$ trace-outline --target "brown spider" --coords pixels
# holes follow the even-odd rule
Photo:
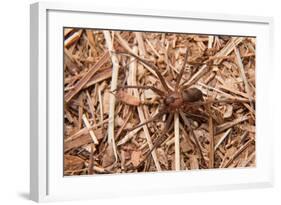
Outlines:
[[[205,105],[212,103],[229,102],[242,102],[244,101],[231,99],[229,100],[210,100],[204,101],[203,94],[200,90],[191,86],[202,77],[205,73],[202,75],[192,83],[188,85],[180,84],[187,63],[188,49],[185,55],[184,62],[181,69],[179,73],[176,77],[176,82],[174,88],[172,89],[168,86],[164,78],[156,66],[141,58],[133,53],[129,52],[116,52],[118,54],[128,55],[133,57],[144,64],[152,69],[156,74],[159,79],[162,86],[164,90],[151,86],[118,86],[116,90],[123,89],[135,88],[144,89],[150,89],[159,95],[161,103],[159,107],[159,112],[153,117],[145,122],[138,125],[128,130],[131,131],[146,124],[150,123],[160,118],[166,114],[168,119],[165,121],[165,125],[159,137],[155,141],[153,147],[147,153],[137,167],[133,167],[134,170],[140,168],[148,157],[149,157],[153,150],[159,146],[165,141],[167,137],[166,133],[168,132],[172,122],[175,111],[180,114],[185,113],[193,107],[197,107]],[[204,168],[207,166],[201,151],[200,153],[201,160]],[[212,60],[207,60],[206,66],[211,67],[213,58]],[[196,138],[192,132],[191,133],[198,148],[199,144]],[[185,120],[184,118],[185,124],[190,124]],[[187,81],[191,79],[191,75]]]

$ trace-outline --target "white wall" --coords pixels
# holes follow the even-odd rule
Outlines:
[[[0,14],[1,16],[0,21],[1,25],[0,38],[0,135],[0,204],[31,204],[32,202],[27,200],[29,189],[29,4],[34,1],[24,0],[1,1]],[[276,1],[264,0],[259,2],[242,0],[229,1],[223,0],[222,1],[216,0],[209,1],[205,0],[191,1],[171,0],[167,1],[161,0],[154,1],[150,0],[120,0],[116,1],[112,0],[92,0],[93,3],[97,3],[102,6],[121,6],[129,8],[144,8],[174,10],[185,10],[205,12],[215,12],[237,14],[252,15],[273,16],[275,21],[275,45],[274,49],[275,57],[275,61],[274,74],[272,68],[268,68],[269,72],[272,72],[272,79],[275,83],[276,99],[274,103],[275,108],[275,122],[272,122],[272,129],[275,129],[275,162],[276,184],[275,188],[200,193],[192,193],[164,196],[113,199],[98,201],[85,201],[84,204],[102,203],[103,204],[142,204],[146,203],[165,204],[194,204],[198,205],[203,204],[256,204],[261,203],[272,204],[276,204],[281,202],[280,192],[281,194],[280,145],[280,130],[278,126],[280,122],[281,110],[278,106],[280,101],[280,90],[279,92],[281,77],[280,64],[281,13]],[[78,202],[68,202],[65,204],[78,204]],[[83,2],[83,0],[77,2]]]

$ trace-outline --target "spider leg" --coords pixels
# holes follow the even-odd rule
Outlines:
[[[210,66],[206,65],[203,66],[190,78],[184,82],[183,82],[181,86],[182,86],[182,90],[184,90],[190,87],[200,80],[202,77],[208,73],[209,73],[210,69]]]
[[[153,146],[145,156],[144,158],[139,164],[136,168],[138,168],[147,160],[149,156],[151,156],[152,151],[156,148],[160,146],[167,138],[167,135],[166,134],[170,127],[170,125],[173,119],[173,114],[170,114],[168,117],[167,121],[165,122],[165,126],[160,135],[155,141],[154,145]]]
[[[227,99],[223,100],[212,100],[202,101],[189,103],[188,106],[189,107],[199,106],[206,105],[214,103],[229,103],[242,102],[240,103],[251,102],[247,99]]]
[[[163,130],[161,131],[160,135],[161,136],[157,138],[153,147],[149,152],[148,155],[157,147],[163,143],[166,139],[167,138],[162,136],[166,136],[166,134],[171,126],[171,124],[173,120],[173,114],[169,114],[166,123],[165,121],[165,126]]]
[[[199,150],[199,154],[204,168],[208,167],[207,166],[207,164],[204,158],[202,150],[199,142],[195,135],[194,131],[190,124],[190,123],[184,114],[185,113],[180,112],[180,115],[188,129],[190,137],[191,135],[195,143],[198,150]]]
[[[132,85],[127,85],[129,86],[118,86],[113,92],[118,90],[121,89],[137,88],[144,89],[150,89],[156,93],[160,96],[163,97],[161,96],[165,96],[165,92],[155,87],[151,86],[140,86],[134,85],[136,86]]]
[[[178,90],[180,83],[182,77],[184,72],[187,61],[188,54],[188,50],[187,48],[186,52],[183,65],[182,66],[181,70],[177,77],[176,81],[175,90]]]
[[[151,68],[155,72],[159,79],[164,89],[168,91],[172,91],[168,86],[164,78],[158,69],[154,64],[152,64],[136,55],[136,54],[129,52],[114,52],[117,54],[123,54],[132,56],[143,63],[144,64]]]
[[[163,112],[158,112],[155,116],[148,120],[130,129],[128,129],[128,131],[132,131],[140,127],[156,120],[165,114],[166,114],[166,111],[161,111]]]
[[[204,115],[202,114],[204,113],[197,114],[184,112],[184,113],[187,117],[192,119],[196,121],[203,122],[204,122],[208,121],[208,117]]]
[[[201,69],[191,77],[181,84],[183,90],[188,88],[194,84],[203,76],[209,72],[211,67],[214,66],[219,66],[220,63],[214,63],[214,60],[219,60],[230,59],[233,57],[225,56],[214,56],[212,57],[211,57],[207,60],[202,63],[194,62],[187,62],[191,65],[200,66],[202,66]]]

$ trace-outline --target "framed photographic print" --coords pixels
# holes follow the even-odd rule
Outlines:
[[[31,6],[31,141],[31,199],[37,201],[63,200],[135,195],[139,194],[164,193],[272,186],[273,180],[272,151],[272,136],[269,130],[271,115],[266,109],[269,105],[269,99],[272,40],[272,19],[267,17],[236,16],[213,14],[205,14],[180,11],[165,11],[101,8],[90,5],[69,5],[53,3],[36,3]]]

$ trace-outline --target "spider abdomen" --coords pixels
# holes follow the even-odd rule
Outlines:
[[[182,97],[185,103],[186,102],[195,102],[201,100],[203,98],[203,94],[199,89],[195,88],[190,88],[188,89],[183,91],[182,93]]]

